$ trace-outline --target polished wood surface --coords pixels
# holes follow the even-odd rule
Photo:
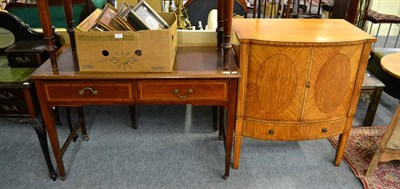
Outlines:
[[[111,78],[118,79],[153,78],[155,77],[160,78],[167,78],[171,79],[176,78],[238,78],[238,68],[235,62],[231,61],[228,65],[230,71],[227,73],[223,72],[222,66],[223,64],[223,58],[222,53],[218,53],[215,47],[209,46],[211,47],[178,47],[173,70],[174,71],[165,73],[147,72],[124,73],[110,72],[80,72],[75,61],[71,48],[63,49],[63,52],[56,58],[59,66],[58,74],[54,74],[49,60],[42,66],[37,69],[31,76],[32,79],[60,79],[64,80],[73,79],[83,79],[87,78],[96,79],[107,79]],[[233,57],[232,53],[228,53],[228,55]]]
[[[247,137],[265,140],[305,140],[325,138],[336,135],[340,135],[340,140],[335,162],[336,166],[340,164],[358,101],[372,43],[375,39],[344,20],[295,19],[289,20],[265,19],[261,20],[247,19],[234,19],[233,24],[234,30],[240,43],[240,69],[242,76],[239,81],[233,168],[238,168],[242,137]]]
[[[374,41],[374,38],[358,28],[354,28],[354,26],[346,21],[341,19],[234,19],[233,26],[237,35],[241,42],[256,42],[261,43],[265,42],[272,43],[291,43],[291,45],[302,46],[311,43],[318,43],[318,45],[322,45],[332,43],[360,43],[357,41]]]
[[[400,53],[394,53],[386,55],[381,59],[381,65],[383,70],[384,70],[388,73],[395,77],[400,79]]]

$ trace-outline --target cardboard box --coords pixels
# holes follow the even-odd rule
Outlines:
[[[171,72],[174,64],[177,44],[177,27],[175,13],[159,13],[162,18],[171,26],[167,29],[157,30],[144,30],[135,32],[129,31],[107,31],[103,32],[97,31],[89,31],[85,32],[79,31],[75,32],[76,45],[80,71],[85,72]]]

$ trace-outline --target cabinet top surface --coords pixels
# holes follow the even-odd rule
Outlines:
[[[376,39],[357,27],[342,19],[233,19],[233,27],[240,42],[261,42],[259,41],[268,42],[301,43],[332,43],[368,41],[371,42],[375,41]]]
[[[222,71],[223,59],[222,53],[218,51],[215,47],[178,47],[175,59],[174,67],[172,72],[130,72],[126,73],[120,72],[80,72],[78,65],[74,63],[72,52],[70,48],[65,49],[57,58],[58,68],[59,68],[58,73],[54,73],[51,66],[50,59],[44,63],[31,75],[31,79],[35,80],[38,79],[55,79],[53,80],[61,79],[65,80],[84,79],[88,80],[89,79],[163,79],[194,78],[198,79],[207,78],[239,78],[240,76],[237,65],[232,53],[231,54],[229,64],[229,73]]]

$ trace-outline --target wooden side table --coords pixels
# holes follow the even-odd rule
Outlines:
[[[385,56],[381,59],[381,65],[383,69],[384,70],[388,73],[397,78],[400,79],[400,53],[393,53]]]
[[[363,126],[371,126],[373,122],[381,96],[383,90],[385,86],[385,84],[383,83],[373,75],[369,73],[365,73],[362,85],[362,95],[365,95],[368,106],[365,117],[363,122]]]
[[[379,162],[387,162],[393,160],[400,160],[400,102],[397,106],[396,110],[390,123],[376,152],[371,162],[371,163],[366,172],[366,176],[371,176],[373,172],[377,166]],[[400,79],[400,53],[394,53],[387,55],[381,59],[381,65],[384,70],[395,77]]]

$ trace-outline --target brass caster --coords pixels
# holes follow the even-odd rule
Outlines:
[[[73,142],[76,142],[78,137],[79,137],[79,134],[75,134],[73,138]]]
[[[54,181],[56,181],[57,177],[57,173],[52,173],[54,174],[50,174],[50,178]]]

